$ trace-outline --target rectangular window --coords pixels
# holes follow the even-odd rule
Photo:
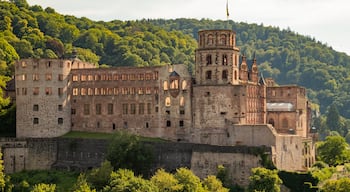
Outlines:
[[[93,95],[93,89],[92,88],[88,88],[88,95]]]
[[[143,95],[144,93],[144,88],[140,87],[142,88],[138,88],[138,93],[139,95]]]
[[[114,88],[114,95],[118,95],[118,91],[119,93],[118,89],[119,88]]]
[[[134,104],[130,104],[130,114],[136,114],[136,105]]]
[[[100,115],[102,110],[101,104],[96,104],[96,115]]]
[[[122,74],[122,80],[127,80],[128,76],[127,74]]]
[[[63,95],[63,88],[58,88],[58,95],[61,96]]]
[[[147,80],[151,80],[152,78],[152,73],[146,73],[145,78]]]
[[[64,77],[63,79],[63,74],[58,74],[58,81],[63,81]]]
[[[95,88],[95,95],[100,95],[100,88]]]
[[[112,74],[107,74],[107,80],[113,80]]]
[[[86,92],[87,92],[86,88],[81,88],[80,93],[82,94],[80,95],[84,95],[83,96],[87,94]]]
[[[90,104],[84,104],[84,115],[89,115],[90,113]]]
[[[129,76],[129,80],[133,80],[131,81],[136,80],[136,75],[134,74],[130,74]]]
[[[128,93],[128,88],[122,88],[122,95],[127,95]]]
[[[34,118],[33,120],[33,124],[39,124],[39,118]]]
[[[113,114],[113,105],[114,104],[110,103],[108,105],[108,113],[109,115]]]
[[[139,74],[138,79],[140,80],[144,80],[144,74]]]
[[[39,105],[38,104],[34,104],[33,107],[33,111],[39,111]]]
[[[63,118],[58,118],[58,123],[59,125],[63,124]]]
[[[184,126],[184,121],[182,120],[179,121],[179,126],[182,127]]]
[[[88,81],[93,81],[94,80],[93,75],[88,75]]]
[[[63,111],[63,105],[58,105],[58,111]]]
[[[102,81],[106,80],[106,75],[104,74],[101,75],[101,80],[104,80]]]
[[[81,75],[81,81],[86,81],[87,80],[87,76],[85,75]]]
[[[71,114],[74,115],[76,114],[76,109],[72,108],[71,110]]]
[[[79,80],[78,75],[73,75],[72,77],[72,81],[74,81],[74,82]]]
[[[113,80],[119,80],[119,75],[118,74],[114,74],[113,76]]]
[[[51,67],[51,62],[49,60],[46,64],[46,67],[49,68]]]
[[[139,114],[144,114],[144,110],[145,104],[144,103],[140,103],[139,106]]]
[[[27,88],[22,88],[22,95],[27,95]]]
[[[146,87],[146,89],[145,93],[147,94],[151,94],[151,88],[150,87]]]
[[[39,95],[39,87],[34,87],[33,90],[33,95]]]
[[[52,95],[52,88],[50,87],[46,87],[45,90],[45,94],[48,95]]]
[[[166,121],[166,126],[169,127],[171,127],[171,121],[169,120]]]
[[[39,74],[33,74],[33,81],[38,81],[39,79]]]
[[[185,114],[185,110],[180,110],[180,114],[183,115]]]
[[[123,114],[128,114],[128,104],[122,104]]]
[[[147,103],[147,113],[150,114],[151,114],[152,108],[152,107],[151,103]]]
[[[47,81],[51,81],[52,77],[52,74],[51,73],[47,73],[45,76]]]

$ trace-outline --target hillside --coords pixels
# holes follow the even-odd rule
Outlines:
[[[329,46],[321,43],[313,38],[300,35],[290,30],[280,30],[279,28],[254,24],[238,23],[231,21],[216,21],[205,19],[200,20],[190,19],[159,20],[123,21],[115,20],[110,22],[94,21],[84,18],[77,18],[73,16],[59,14],[52,8],[43,8],[37,5],[31,6],[24,1],[9,2],[0,1],[0,45],[1,49],[0,58],[1,62],[0,69],[0,75],[13,76],[12,65],[16,59],[29,57],[40,58],[71,58],[76,51],[78,57],[82,60],[94,63],[115,66],[148,66],[163,65],[169,63],[186,63],[192,72],[194,64],[194,51],[197,46],[196,39],[198,30],[205,29],[234,29],[237,34],[237,44],[243,53],[250,59],[255,53],[261,70],[265,77],[274,77],[279,84],[297,84],[306,87],[309,92],[309,97],[314,103],[319,104],[322,114],[333,102],[338,107],[340,114],[346,118],[350,118],[350,95],[346,94],[350,91],[350,57],[334,50]]]

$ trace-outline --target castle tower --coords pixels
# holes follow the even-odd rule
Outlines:
[[[196,64],[195,75],[196,83],[201,85],[228,84],[237,85],[239,82],[239,70],[238,66],[239,60],[239,48],[236,47],[236,43],[235,39],[236,35],[234,31],[230,30],[203,30],[205,31],[200,31],[198,37],[199,37],[198,42],[199,46],[196,52]]]
[[[249,79],[248,76],[248,66],[246,60],[246,56],[244,55],[242,55],[242,61],[240,65],[240,73],[239,77],[242,83],[247,83]]]
[[[251,81],[255,83],[258,83],[259,79],[258,74],[258,68],[256,60],[255,53],[254,55],[252,66],[249,72],[249,76]]]

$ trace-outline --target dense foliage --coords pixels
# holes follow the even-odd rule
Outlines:
[[[259,167],[252,169],[252,174],[249,178],[250,182],[248,187],[248,191],[251,192],[262,191],[276,192],[280,192],[280,185],[282,184],[282,180],[279,178],[277,170],[270,170],[265,168]]]
[[[326,163],[331,166],[342,165],[342,164],[350,162],[350,154],[349,145],[343,137],[339,136],[328,136],[325,141],[318,143],[317,152],[318,158],[322,161]]]

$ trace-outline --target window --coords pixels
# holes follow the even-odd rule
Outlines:
[[[209,80],[211,79],[212,75],[212,71],[206,71],[206,79]]]
[[[101,79],[100,75],[96,74],[95,77],[95,81],[99,81]]]
[[[71,110],[71,114],[74,115],[76,114],[76,109],[72,108]]]
[[[169,127],[171,127],[171,121],[169,120],[166,121],[166,126]]]
[[[119,89],[118,88],[114,88],[114,95],[118,95],[119,91]]]
[[[171,102],[170,97],[166,97],[165,102],[165,106],[169,107],[170,105],[171,107]]]
[[[146,73],[145,75],[145,79],[148,80],[152,80],[152,75],[153,77],[152,73]]]
[[[178,89],[179,87],[179,80],[177,79],[172,79],[170,83],[170,89]]]
[[[27,95],[27,88],[22,88],[22,95]]]
[[[81,88],[81,92],[80,90],[81,95],[84,95],[82,96],[86,95],[87,90],[85,89],[87,88]]]
[[[73,88],[73,95],[78,95],[78,88]]]
[[[147,94],[151,94],[151,88],[150,87],[146,87],[146,89],[145,93]]]
[[[93,81],[94,80],[93,75],[88,75],[87,79],[89,80],[87,81]]]
[[[47,73],[45,76],[47,81],[51,81],[52,77],[52,74],[51,73]]]
[[[107,74],[107,80],[113,80],[113,78],[112,74]]]
[[[122,104],[123,114],[128,114],[128,104]]]
[[[39,74],[33,74],[33,81],[38,81],[39,79]]]
[[[208,45],[212,45],[213,43],[213,35],[209,34],[207,38],[208,38],[208,42],[207,43]]]
[[[33,95],[39,95],[39,87],[34,87],[33,90]]]
[[[104,80],[102,81],[106,80],[106,74],[102,74],[101,76],[101,80]]]
[[[206,59],[206,63],[207,65],[211,65],[212,63],[212,58],[210,54],[208,55],[207,55]]]
[[[179,126],[182,127],[184,126],[184,121],[182,120],[179,121]]]
[[[39,105],[38,104],[34,104],[33,107],[33,111],[39,111]]]
[[[220,37],[220,44],[225,45],[226,45],[226,35],[224,34],[223,33]]]
[[[72,81],[75,81],[73,82],[78,81],[78,75],[73,75],[72,77]]]
[[[33,118],[33,124],[39,124],[39,118]]]
[[[181,96],[180,99],[180,106],[184,106],[185,104],[185,100],[183,96]]]
[[[132,81],[136,80],[136,75],[135,74],[131,74],[130,73],[129,80],[133,80]]]
[[[63,88],[58,88],[58,95],[61,96],[63,95]]]
[[[222,73],[222,78],[223,80],[227,80],[228,76],[228,71],[227,70],[223,70]]]
[[[269,119],[268,123],[272,125],[273,127],[274,125],[274,120],[273,119]]]
[[[93,95],[93,89],[92,88],[88,88],[88,93],[86,94],[90,95]]]
[[[134,104],[130,104],[130,114],[136,114],[136,105]]]
[[[58,105],[58,111],[63,111],[63,105]]]
[[[133,95],[135,94],[135,89],[136,88],[132,87],[130,89],[130,94]]]
[[[45,90],[45,94],[48,95],[52,95],[52,88],[50,87],[46,87]]]
[[[127,80],[128,76],[127,74],[122,74],[121,80],[122,79],[123,81]]]
[[[288,128],[288,121],[285,117],[282,121],[282,128]]]
[[[81,75],[81,81],[86,81],[87,80],[87,76],[85,75]]]
[[[151,114],[152,108],[152,107],[151,103],[147,103],[147,113],[150,114]]]
[[[109,115],[113,114],[113,103],[109,103],[107,109],[108,107],[108,113]]]
[[[58,74],[58,81],[63,81],[64,77],[63,79],[63,74]]]
[[[100,88],[95,88],[95,95],[100,95]]]
[[[58,123],[59,125],[63,124],[63,118],[58,118]]]
[[[181,114],[179,115],[184,115],[185,114],[185,110],[181,109],[179,113]]]
[[[95,108],[96,112],[96,115],[100,115],[101,113],[101,109],[102,111],[101,107],[102,109],[101,104],[96,104],[96,110]]]
[[[188,81],[184,80],[182,82],[182,90],[186,90],[187,88],[187,82]]]
[[[122,95],[127,95],[128,93],[128,88],[122,88]]]
[[[225,53],[222,58],[222,65],[226,65],[225,66],[228,64],[227,60],[227,56]]]
[[[163,84],[163,90],[166,91],[169,89],[168,85],[168,81],[164,81]]]
[[[113,76],[113,80],[119,80],[119,75],[118,74],[114,74]]]
[[[138,77],[139,80],[144,80],[144,74],[139,74]]]
[[[138,93],[139,95],[143,95],[144,93],[144,88],[140,87],[139,89],[138,87]]]
[[[90,104],[84,104],[84,115],[89,115],[90,113]]]
[[[145,104],[143,103],[139,103],[139,114],[144,114],[144,110]]]
[[[21,65],[23,69],[24,68],[27,66],[26,62],[22,61]]]

